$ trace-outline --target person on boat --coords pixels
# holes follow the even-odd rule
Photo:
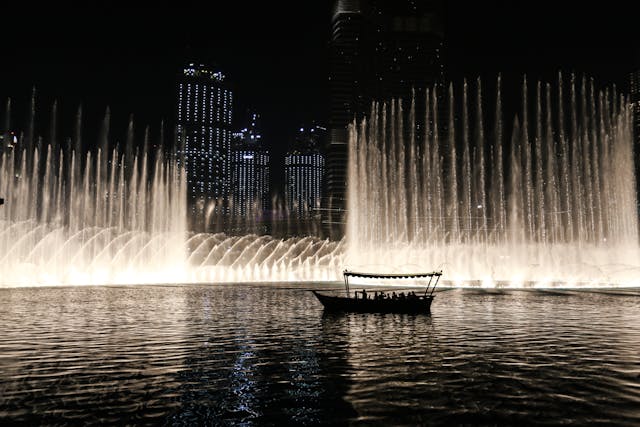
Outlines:
[[[392,293],[392,299],[395,299],[393,300],[397,299],[397,296],[394,290]]]
[[[367,294],[365,289],[362,290],[363,299],[366,300],[367,298]]]

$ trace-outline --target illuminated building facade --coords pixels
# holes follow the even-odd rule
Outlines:
[[[240,131],[234,133],[231,152],[231,212],[233,216],[253,217],[260,216],[268,207],[270,188],[269,165],[269,153],[264,145],[260,129],[260,114],[250,112],[248,125]]]
[[[315,125],[308,128],[300,128],[290,149],[285,156],[285,203],[290,216],[297,218],[316,216],[321,205],[322,193],[322,185],[325,168],[325,159],[320,150],[321,145],[326,134],[326,128]]]
[[[323,199],[325,232],[329,237],[339,239],[344,233],[346,197],[347,141],[347,125],[355,119],[359,120],[370,111],[371,101],[388,101],[394,98],[410,99],[412,89],[416,89],[416,136],[421,136],[425,89],[442,84],[444,77],[442,54],[443,42],[443,3],[438,0],[335,0],[331,23],[330,40],[330,72],[329,79],[330,101],[329,134],[327,150],[326,194]]]
[[[187,192],[193,230],[204,226],[205,212],[210,205],[214,204],[216,209],[226,209],[230,183],[229,162],[230,151],[233,95],[222,73],[204,65],[191,63],[181,70],[177,91],[177,135],[179,143],[178,157],[184,162],[187,180]]]
[[[365,111],[365,99],[362,95],[366,92],[364,87],[365,63],[363,42],[360,38],[365,28],[363,11],[359,0],[347,1],[335,1],[331,24],[329,46],[330,73],[329,78],[329,126],[328,145],[326,150],[327,166],[325,177],[325,197],[322,201],[325,231],[330,237],[338,239],[343,232],[344,210],[346,206],[346,192],[348,140],[347,125],[353,120],[355,113]]]

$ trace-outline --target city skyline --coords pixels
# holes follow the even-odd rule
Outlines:
[[[40,125],[47,127],[50,107],[54,99],[58,101],[59,132],[71,134],[76,109],[82,103],[85,144],[95,144],[105,109],[109,106],[113,139],[120,142],[125,141],[130,115],[134,117],[136,133],[141,137],[147,125],[153,137],[158,135],[161,121],[171,126],[175,107],[174,91],[176,74],[187,61],[194,60],[209,64],[227,75],[240,111],[250,108],[262,114],[264,140],[270,150],[273,186],[281,192],[284,179],[284,159],[288,145],[300,125],[312,122],[328,124],[329,35],[333,2],[327,0],[296,8],[293,19],[278,9],[262,4],[220,6],[217,16],[233,18],[221,20],[198,14],[195,8],[155,8],[153,16],[144,8],[121,9],[36,11],[30,15],[29,33],[19,36],[22,25],[18,18],[7,23],[12,40],[6,52],[11,61],[0,71],[0,97],[12,97],[12,119],[24,123],[32,86],[36,87]],[[490,82],[502,73],[505,98],[518,93],[522,78],[554,80],[558,71],[584,73],[595,78],[599,85],[614,84],[626,91],[629,72],[633,69],[639,41],[633,30],[632,19],[622,6],[604,10],[571,2],[555,5],[541,3],[513,5],[500,0],[480,4],[446,1],[444,32],[444,79],[459,84],[463,78],[473,79],[478,76]],[[232,129],[239,129],[241,124],[234,121]]]

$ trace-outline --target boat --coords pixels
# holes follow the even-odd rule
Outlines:
[[[325,311],[373,313],[423,313],[430,314],[430,309],[434,296],[434,291],[443,271],[437,271],[426,273],[402,274],[381,274],[349,271],[343,271],[345,285],[345,295],[328,295],[316,290],[311,290],[323,306]],[[366,289],[356,290],[352,293],[350,289],[349,277],[387,280],[416,279],[429,280],[424,293],[417,294],[413,292],[401,292],[381,291],[367,292]]]

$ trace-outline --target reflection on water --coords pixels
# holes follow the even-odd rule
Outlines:
[[[437,295],[431,315],[326,314],[310,292],[289,285],[26,288],[0,289],[0,422],[41,424],[88,423],[119,423],[185,425],[385,424],[405,425],[465,423],[514,424],[637,425],[640,421],[640,296],[638,290],[585,292],[569,291],[486,291],[454,290]]]

